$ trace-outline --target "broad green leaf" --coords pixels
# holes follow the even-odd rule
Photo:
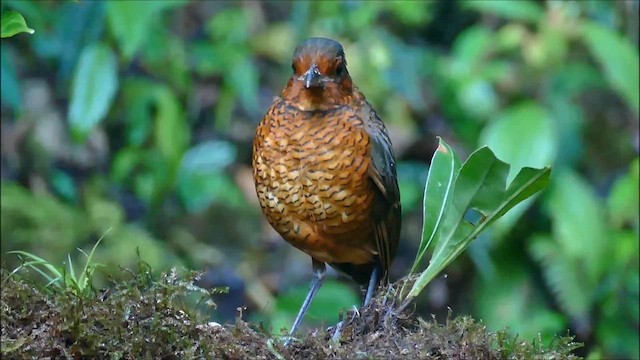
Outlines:
[[[490,30],[485,27],[479,26],[472,26],[458,36],[453,46],[453,54],[452,73],[459,78],[464,78],[475,75],[474,71],[479,67],[480,63],[492,46],[494,35]]]
[[[187,1],[180,0],[146,1],[119,0],[107,2],[107,16],[111,31],[118,42],[121,49],[126,60],[130,60],[144,43],[153,27],[158,21],[162,11],[171,8],[183,5]]]
[[[485,0],[481,1],[473,0],[468,0],[464,2],[464,7],[482,12],[491,13],[509,20],[519,20],[531,22],[538,22],[544,15],[544,11],[540,5],[533,1],[527,0],[508,1],[502,0]]]
[[[451,202],[451,198],[453,193],[455,177],[460,169],[460,161],[451,148],[443,139],[439,137],[439,145],[434,154],[425,187],[423,201],[423,223],[422,236],[419,248],[410,273],[415,272],[420,265],[425,254],[440,228],[445,215]]]
[[[50,181],[52,186],[56,191],[60,197],[74,204],[78,199],[78,190],[74,178],[67,173],[59,169],[54,169],[56,170],[52,170]]]
[[[182,162],[182,170],[189,172],[208,174],[212,174],[220,171],[224,168],[232,164],[236,160],[237,151],[234,145],[225,141],[207,141],[191,148],[185,155]]]
[[[585,21],[582,28],[583,41],[592,54],[604,69],[606,75],[613,88],[626,100],[637,117],[640,113],[640,83],[638,80],[640,73],[638,66],[640,61],[637,47],[632,44],[629,40],[624,38],[613,31],[605,27],[594,22]]]
[[[163,85],[158,85],[154,91],[154,96],[157,108],[157,113],[155,127],[155,141],[161,155],[172,164],[178,165],[190,141],[190,132],[186,118],[181,105],[171,89]]]
[[[553,163],[558,145],[558,141],[550,114],[538,104],[531,102],[523,102],[505,110],[493,121],[486,126],[480,137],[480,145],[485,145],[492,149],[497,157],[511,166],[507,182],[511,182],[517,173],[525,166],[540,168]]]
[[[225,168],[235,161],[237,151],[233,144],[222,141],[210,141],[195,146],[188,150],[182,160],[178,176],[178,193],[189,212],[199,212],[205,210],[215,201],[222,201],[229,205],[238,205],[242,203],[242,194],[231,177],[224,172]]]
[[[258,101],[258,79],[260,78],[256,66],[249,57],[241,56],[231,69],[229,71],[229,79],[232,87],[238,96],[242,106],[251,113],[259,113],[260,111]]]
[[[456,178],[451,204],[444,218],[442,228],[434,239],[434,253],[427,269],[423,271],[406,298],[410,299],[418,295],[427,284],[464,251],[475,238],[491,224],[514,206],[538,192],[548,185],[550,174],[550,168],[539,169],[523,168],[511,184],[506,188],[509,165],[497,159],[489,148],[483,147],[472,154],[462,166]],[[480,213],[481,219],[474,224],[464,219],[467,212],[473,209]]]
[[[221,172],[211,175],[207,175],[196,173],[184,174],[180,173],[178,181],[178,193],[186,208],[191,213],[198,213],[204,211],[213,203],[221,203],[230,208],[235,207],[239,207],[245,203],[243,195],[241,191],[231,175]]]
[[[35,30],[28,27],[24,18],[21,14],[15,11],[3,11],[1,17],[1,38],[5,38],[13,36],[19,33],[25,32],[31,34],[35,33]]]
[[[77,139],[84,140],[94,128],[107,114],[118,88],[118,67],[116,57],[111,48],[103,44],[94,44],[85,48],[82,52],[73,79],[71,102],[69,112],[69,120],[72,132]]]
[[[486,145],[493,150],[498,158],[510,164],[510,172],[506,182],[510,183],[520,169],[527,167],[541,168],[553,163],[556,156],[559,141],[550,114],[538,104],[531,102],[523,102],[506,110],[486,126],[480,137],[480,145]],[[497,223],[495,229],[500,235],[509,231],[522,214],[532,205],[534,199],[529,199],[519,205]]]
[[[546,208],[553,221],[553,235],[566,259],[570,261],[580,260],[583,264],[583,277],[594,284],[599,281],[606,270],[606,265],[611,254],[611,244],[608,239],[603,201],[597,197],[595,190],[581,177],[569,170],[559,172],[550,191]]]
[[[458,101],[461,105],[469,114],[478,118],[491,118],[498,107],[499,100],[492,84],[484,79],[475,78],[469,81],[466,81],[460,85],[457,96]]]
[[[617,180],[614,184],[607,200],[608,204],[608,208],[611,219],[615,226],[622,228],[625,223],[630,223],[635,225],[636,232],[638,230],[639,206],[639,200],[640,196],[638,186],[640,182],[639,157],[637,157],[631,164],[628,173]]]

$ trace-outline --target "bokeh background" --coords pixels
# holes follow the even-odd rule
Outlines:
[[[463,158],[476,148],[487,143],[501,159],[519,167],[553,165],[552,186],[540,196],[519,207],[480,238],[417,300],[416,314],[444,319],[450,307],[454,315],[470,314],[495,330],[507,327],[523,339],[541,338],[545,342],[568,331],[587,346],[579,352],[594,358],[638,358],[639,313],[638,128],[638,1],[357,1],[297,2],[273,1],[2,1],[2,9],[19,11],[36,32],[1,40],[1,178],[2,264],[10,269],[19,265],[19,259],[7,251],[26,250],[62,266],[69,253],[76,264],[84,258],[75,248],[88,249],[103,235],[95,260],[104,264],[95,282],[103,287],[120,266],[136,268],[139,256],[158,272],[171,268],[206,270],[201,286],[229,286],[229,293],[215,297],[218,307],[210,316],[217,321],[233,320],[238,306],[246,306],[243,315],[276,332],[292,322],[312,277],[310,259],[284,242],[264,221],[256,201],[250,167],[252,140],[257,123],[288,79],[294,45],[308,36],[328,36],[343,43],[352,77],[387,123],[398,159],[404,223],[399,253],[391,273],[396,280],[409,270],[421,233],[423,187],[438,135],[450,143]],[[335,323],[339,309],[359,303],[358,288],[333,272],[304,323],[309,327]]]

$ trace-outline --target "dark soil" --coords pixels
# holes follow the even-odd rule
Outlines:
[[[368,307],[346,314],[339,339],[332,340],[335,328],[315,330],[301,335],[288,346],[284,346],[281,337],[260,330],[258,326],[244,321],[239,316],[235,323],[222,325],[201,320],[205,317],[192,306],[186,305],[188,297],[200,291],[193,286],[194,275],[180,276],[173,272],[154,280],[147,272],[131,273],[129,281],[116,283],[107,291],[98,291],[80,297],[67,289],[42,287],[2,269],[1,328],[1,358],[19,359],[24,358],[175,359],[209,358],[214,359],[514,359],[544,358],[549,359],[575,359],[571,352],[579,346],[570,337],[558,338],[552,348],[544,348],[538,344],[518,341],[507,336],[505,332],[491,332],[469,317],[458,317],[439,324],[433,320],[427,321],[411,316],[411,309],[400,311],[398,305],[391,300],[394,288],[390,288],[386,296],[377,298]]]

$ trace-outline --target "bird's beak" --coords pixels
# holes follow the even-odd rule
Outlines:
[[[319,70],[316,64],[314,63],[307,71],[304,75],[305,87],[308,88],[314,87],[318,87],[321,85],[323,76],[322,75],[319,71]]]

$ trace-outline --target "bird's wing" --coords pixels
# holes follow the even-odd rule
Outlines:
[[[363,115],[368,117],[369,121],[365,121],[367,131],[371,139],[373,164],[369,169],[368,174],[379,191],[375,199],[374,210],[375,241],[381,263],[385,276],[396,254],[399,240],[401,223],[401,215],[400,194],[397,181],[396,164],[389,137],[384,124],[375,111],[367,104]]]

